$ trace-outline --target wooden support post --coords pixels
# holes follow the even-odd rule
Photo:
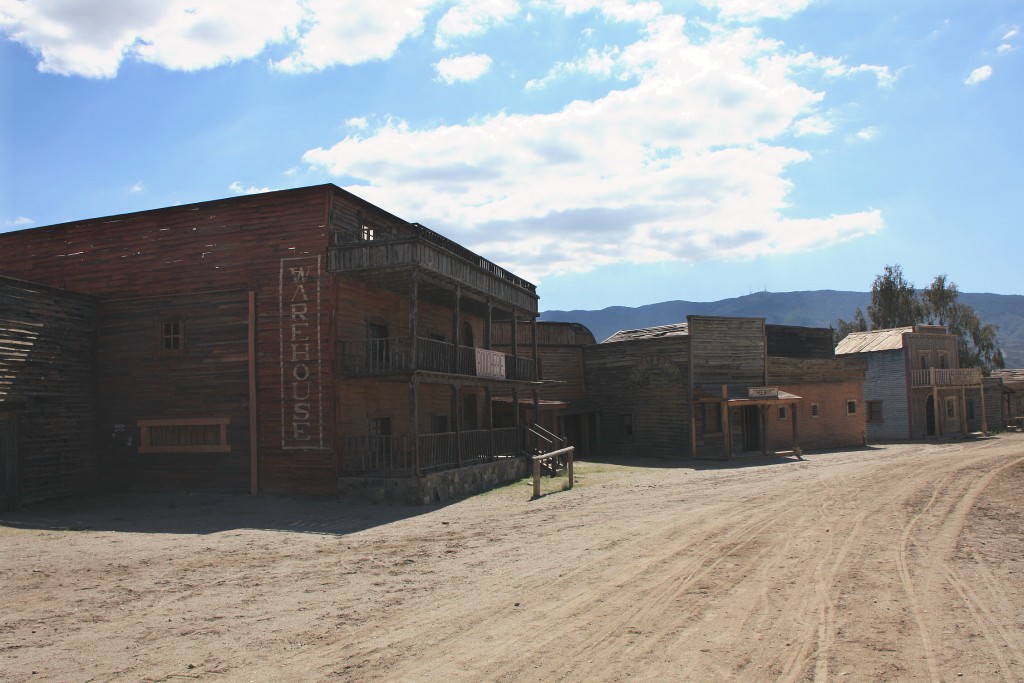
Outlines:
[[[486,320],[484,346],[485,349],[490,350],[492,349],[493,340],[492,337],[493,333],[492,329],[493,325],[493,303],[488,297],[486,312]]]
[[[409,315],[409,328],[410,332],[409,353],[410,351],[409,367],[413,370],[419,369],[417,350],[418,328],[418,273],[413,272],[410,288]]]
[[[420,476],[419,434],[418,411],[418,382],[415,376],[410,381],[410,414],[412,439],[413,461],[414,475]]]
[[[511,322],[511,335],[512,357],[518,357],[518,317],[513,310]]]
[[[452,404],[453,430],[455,433],[455,455],[457,467],[461,467],[463,462],[462,445],[461,433],[462,431],[462,414],[460,397],[460,387],[455,384],[451,385],[452,397]]]
[[[802,452],[799,444],[798,421],[798,415],[797,410],[798,404],[794,402],[790,405],[792,413],[792,435],[793,441],[792,450],[799,458]]]
[[[762,405],[759,408],[760,418],[761,452],[762,456],[766,456],[768,447],[767,430],[767,410],[768,406]]]
[[[935,422],[935,432],[934,436],[938,437],[942,435],[941,420],[942,412],[940,409],[940,403],[937,388],[934,384],[934,375],[933,378],[932,390],[933,404],[933,415]]]
[[[537,318],[533,316],[531,326],[532,344],[533,370],[530,377],[531,380],[540,380],[539,371],[538,340],[537,333]]]
[[[983,436],[988,436],[988,429],[985,397],[984,384],[984,379],[983,377],[979,385],[982,416],[982,430]]]
[[[541,461],[538,459],[533,459],[533,498],[540,498],[540,483],[541,479],[540,475],[541,469]]]
[[[961,400],[960,405],[960,416],[961,434],[964,436],[968,435],[969,427],[967,420],[966,401],[966,386],[961,386],[960,396]]]
[[[727,460],[732,460],[734,456],[733,452],[732,443],[730,412],[727,400],[721,403],[723,436]]]

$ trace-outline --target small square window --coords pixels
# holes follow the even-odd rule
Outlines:
[[[856,400],[848,400],[846,404],[847,406],[847,415],[855,415],[857,412],[857,404]]]
[[[787,406],[778,406],[778,418],[781,420],[785,420],[787,417]]]
[[[818,403],[812,403],[810,407],[811,413],[811,417],[815,418],[819,417],[820,411]]]
[[[163,352],[174,352],[183,350],[184,344],[183,323],[180,321],[166,321],[161,324],[160,341],[160,347]]]

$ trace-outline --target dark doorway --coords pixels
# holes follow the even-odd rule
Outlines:
[[[757,406],[744,406],[742,410],[743,452],[761,451],[761,430],[760,411]]]
[[[936,435],[935,404],[933,395],[928,395],[926,402],[926,435],[930,437]]]
[[[13,420],[9,413],[0,413],[0,512],[15,508],[17,504],[17,478],[14,427]]]

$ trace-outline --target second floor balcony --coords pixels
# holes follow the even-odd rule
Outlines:
[[[976,386],[981,384],[982,374],[979,368],[960,368],[954,369],[930,368],[928,369],[911,370],[911,388],[934,387],[945,387]]]
[[[370,376],[409,373],[418,371],[476,377],[488,379],[519,381],[538,381],[537,365],[533,359],[520,357],[500,352],[458,345],[427,338],[417,338],[415,353],[411,349],[411,340],[407,337],[389,337],[383,338],[340,341],[338,345],[339,370],[342,374],[352,376]]]

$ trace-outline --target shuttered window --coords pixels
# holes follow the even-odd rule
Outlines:
[[[224,418],[204,418],[184,420],[139,420],[140,436],[139,453],[203,453],[230,452],[230,447],[227,441],[227,426],[231,420]]]

